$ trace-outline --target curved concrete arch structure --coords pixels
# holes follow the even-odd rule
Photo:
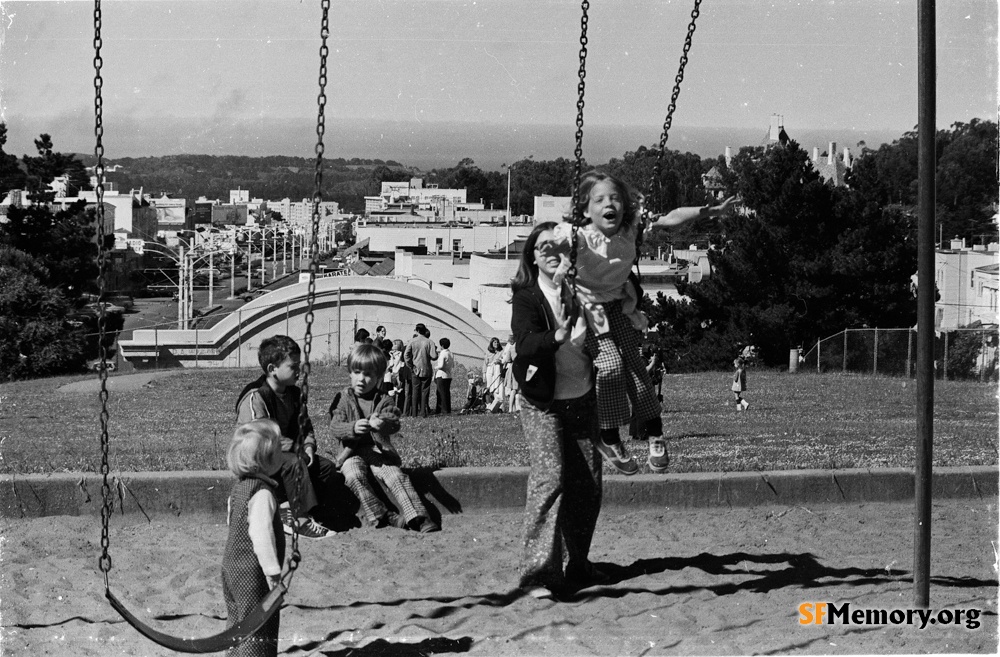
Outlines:
[[[442,337],[448,337],[456,360],[467,367],[480,366],[491,337],[506,338],[470,310],[434,291],[392,279],[360,276],[335,276],[316,279],[311,360],[318,362],[342,362],[351,349],[355,328],[364,328],[373,334],[378,325],[386,326],[389,339],[410,340],[417,322],[427,326],[435,343]],[[289,335],[303,346],[306,322],[308,283],[298,283],[261,296],[235,311],[211,328],[184,330],[135,330],[131,340],[118,341],[121,354],[138,368],[165,367],[254,367],[258,365],[256,350],[262,339],[277,334]]]

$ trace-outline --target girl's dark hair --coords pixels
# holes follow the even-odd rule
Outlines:
[[[517,272],[511,282],[511,288],[513,293],[532,287],[538,279],[538,269],[534,257],[534,251],[540,234],[545,231],[554,229],[558,225],[554,222],[548,221],[536,224],[526,239],[522,252]]]
[[[503,349],[502,345],[499,340],[500,339],[495,337],[490,340],[488,347],[488,353],[496,353]],[[494,348],[494,343],[498,344],[495,350]]]
[[[622,227],[630,227],[638,221],[639,207],[636,192],[627,184],[619,178],[597,170],[592,170],[582,175],[578,191],[576,208],[574,216],[566,218],[571,221],[578,216],[583,222],[591,223],[584,218],[584,213],[587,209],[589,203],[591,190],[599,182],[605,181],[614,185],[621,197],[623,210]]]
[[[445,337],[442,337],[439,341],[440,346],[446,349],[450,348],[451,343],[449,339]]]

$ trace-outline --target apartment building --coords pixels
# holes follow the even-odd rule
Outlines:
[[[964,239],[954,239],[948,249],[937,249],[935,256],[935,281],[940,298],[935,304],[935,329],[944,330],[967,326],[977,321],[987,324],[997,324],[998,257],[1000,253],[1000,246],[996,243],[967,247]]]

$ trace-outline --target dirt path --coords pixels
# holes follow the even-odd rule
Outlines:
[[[416,655],[468,653],[484,655],[546,655],[995,653],[997,649],[997,574],[992,543],[998,538],[996,501],[949,500],[934,504],[931,608],[982,609],[981,626],[970,630],[963,624],[912,626],[799,625],[799,605],[808,602],[848,603],[860,609],[905,609],[912,606],[912,503],[739,509],[635,511],[618,508],[603,511],[591,557],[614,576],[611,585],[586,590],[568,602],[543,601],[513,594],[521,514],[483,513],[444,517],[444,532],[424,536],[395,530],[359,530],[302,546],[304,561],[281,616],[283,655]],[[169,655],[118,619],[104,600],[98,564],[99,526],[95,518],[51,517],[2,525],[2,641],[7,654],[71,656]],[[149,525],[118,518],[112,534],[112,588],[125,604],[147,621],[157,615],[182,615],[172,620],[151,620],[151,624],[170,633],[205,637],[225,626],[218,567],[227,532],[220,519],[156,519]]]

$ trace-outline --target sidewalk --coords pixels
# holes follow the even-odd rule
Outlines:
[[[566,601],[537,600],[515,592],[522,514],[512,508],[445,515],[442,533],[422,534],[391,529],[360,529],[301,545],[303,559],[281,613],[281,655],[318,656],[535,655],[660,655],[997,653],[997,577],[992,543],[997,537],[997,500],[939,499],[933,506],[930,604],[940,622],[924,627],[901,625],[799,624],[815,603],[851,604],[851,610],[905,610],[913,608],[913,507],[911,503],[767,504],[758,507],[697,509],[605,506],[589,557],[612,577],[606,585],[586,589]],[[103,577],[97,568],[101,525],[95,516],[0,520],[4,541],[0,592],[5,653],[59,657],[162,656],[173,654],[143,638],[119,618],[103,598]],[[138,514],[114,515],[110,537],[111,589],[131,611],[155,628],[176,635],[207,637],[225,626],[219,569],[227,534],[223,514],[212,517],[156,515],[151,523]],[[966,625],[968,610],[983,612]]]

